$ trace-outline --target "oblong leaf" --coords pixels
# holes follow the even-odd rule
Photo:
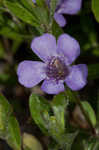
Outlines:
[[[49,103],[42,97],[37,96],[36,94],[32,94],[29,99],[29,106],[31,114],[32,117],[35,122],[41,129],[45,134],[47,130],[46,129],[46,123],[43,117],[45,116],[43,116],[45,111],[47,111],[48,112],[50,108]]]
[[[10,2],[7,0],[5,0],[4,3],[5,5],[11,12],[13,14],[23,21],[29,24],[37,27],[38,25],[36,18],[34,17],[32,13],[31,13],[20,4],[21,3],[15,2]]]

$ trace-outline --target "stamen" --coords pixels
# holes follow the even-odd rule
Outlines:
[[[49,78],[54,79],[57,81],[60,80],[64,80],[69,73],[69,69],[68,68],[65,64],[64,61],[57,57],[53,57],[49,62],[46,69],[46,73]]]

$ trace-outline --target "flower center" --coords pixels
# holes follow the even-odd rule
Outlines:
[[[46,73],[48,77],[56,80],[64,80],[69,73],[69,69],[68,68],[63,61],[64,60],[59,59],[61,58],[55,57],[57,58],[53,57],[49,62],[46,69]]]

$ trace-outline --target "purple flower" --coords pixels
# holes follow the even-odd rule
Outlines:
[[[75,91],[78,90],[79,90],[85,86],[87,82],[87,78],[88,74],[87,66],[85,64],[73,65],[71,67],[72,62],[80,55],[80,47],[77,41],[73,38],[67,34],[63,34],[59,36],[57,43],[57,46],[56,44],[56,40],[54,36],[50,34],[46,33],[39,37],[34,38],[31,44],[31,47],[34,53],[38,55],[43,62],[39,61],[24,61],[19,64],[17,72],[19,82],[26,87],[30,88],[33,87],[39,83],[43,80],[44,80],[41,87],[42,90],[49,94],[57,94],[60,92],[64,91],[64,83],[63,85],[64,81],[68,87]]]
[[[36,3],[36,0],[31,0],[35,3]]]
[[[82,1],[83,0],[59,0],[59,2],[58,2],[54,16],[55,19],[58,24],[62,27],[64,27],[66,24],[66,20],[63,15],[63,14],[67,14],[72,15],[77,14],[81,7]],[[47,4],[51,3],[50,2],[50,0],[46,0]],[[36,3],[36,0],[33,0],[34,3]]]

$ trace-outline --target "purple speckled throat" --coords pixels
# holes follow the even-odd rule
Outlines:
[[[69,73],[69,69],[68,68],[65,64],[63,60],[62,60],[58,57],[52,57],[49,62],[47,66],[46,71],[47,76],[51,79],[53,79],[57,81],[60,80],[64,80]]]

